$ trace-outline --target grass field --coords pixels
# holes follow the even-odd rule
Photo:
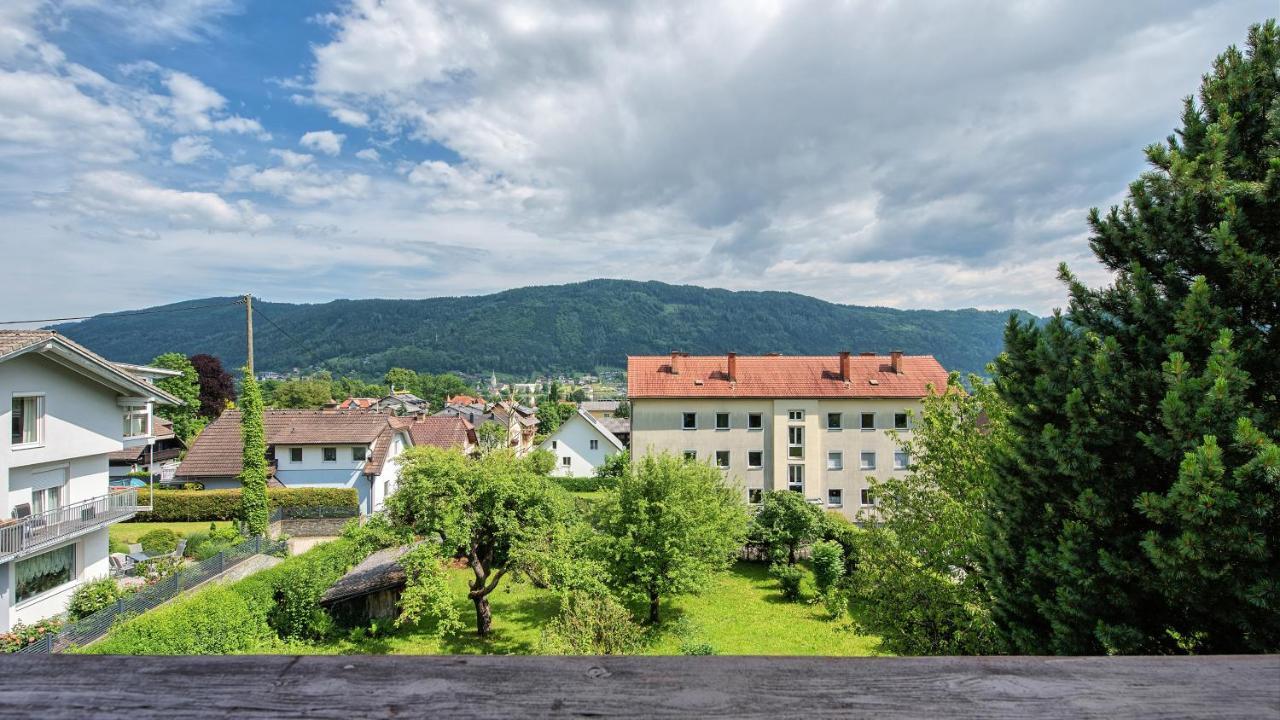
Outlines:
[[[680,645],[686,638],[709,644],[717,654],[862,656],[876,654],[877,638],[855,633],[846,622],[831,622],[820,604],[784,601],[763,565],[742,563],[718,577],[707,593],[664,599],[663,624],[650,631],[648,653],[662,655],[678,654]],[[379,638],[351,637],[313,646],[290,648],[290,652],[402,654],[536,654],[542,627],[557,611],[555,595],[527,584],[505,582],[490,596],[493,614],[493,631],[484,641],[474,636],[474,609],[464,596],[469,570],[453,570],[451,576],[460,614],[468,629],[440,640],[418,628],[401,629]]]
[[[156,529],[170,529],[181,537],[186,537],[196,532],[208,530],[211,524],[208,520],[194,522],[131,522],[112,524],[109,529],[110,540],[127,544],[137,543],[140,537],[146,533]],[[227,521],[222,521],[215,523],[219,528],[231,526],[233,522]]]

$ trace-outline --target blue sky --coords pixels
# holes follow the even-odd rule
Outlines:
[[[1063,260],[1093,283],[1107,280],[1088,255],[1085,212],[1122,201],[1126,184],[1144,169],[1141,147],[1167,136],[1214,56],[1276,10],[1274,0],[1109,2],[1040,0],[975,2],[919,9],[885,0],[668,2],[349,0],[249,3],[236,0],[5,0],[0,14],[0,256],[20,271],[0,288],[4,319],[84,314],[242,291],[279,301],[473,294],[526,285],[616,276],[741,289],[793,290],[838,302],[901,307],[1020,307],[1044,314],[1066,298],[1053,270]]]

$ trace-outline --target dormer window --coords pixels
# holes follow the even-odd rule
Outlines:
[[[149,423],[150,415],[145,405],[129,405],[124,407],[123,424],[123,437],[128,438],[146,437],[150,434]]]

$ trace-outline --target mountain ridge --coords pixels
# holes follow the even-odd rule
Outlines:
[[[529,286],[491,294],[408,300],[337,299],[322,303],[276,303],[255,298],[255,365],[258,370],[326,369],[336,373],[375,377],[394,365],[429,372],[496,372],[512,376],[549,372],[588,372],[600,367],[624,368],[627,354],[663,354],[675,349],[700,354],[780,352],[786,354],[824,355],[842,350],[933,354],[949,369],[977,373],[1002,350],[1004,324],[1010,314],[1033,318],[1023,311],[911,310],[832,303],[797,293],[781,291],[739,291],[646,281],[600,279],[568,284]],[[96,316],[88,320],[49,326],[113,360],[145,363],[164,351],[218,355],[229,368],[244,364],[244,309],[234,298],[213,297]]]

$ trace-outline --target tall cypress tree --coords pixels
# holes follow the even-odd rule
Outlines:
[[[1276,546],[1280,516],[1280,454],[1274,444],[1280,430],[1280,222],[1280,34],[1274,21],[1250,29],[1245,52],[1230,47],[1204,78],[1198,102],[1188,97],[1177,134],[1145,150],[1152,168],[1131,185],[1124,206],[1090,214],[1091,248],[1116,279],[1108,287],[1089,289],[1061,268],[1070,292],[1069,309],[1041,326],[1010,320],[1005,352],[995,365],[996,385],[1010,405],[1011,444],[1000,454],[987,531],[988,564],[997,622],[1011,651],[1032,653],[1235,652],[1280,649],[1280,561]]]
[[[240,395],[241,427],[243,446],[243,463],[240,477],[242,484],[242,514],[251,535],[266,535],[269,518],[267,492],[267,466],[262,394],[256,380],[246,366]]]

